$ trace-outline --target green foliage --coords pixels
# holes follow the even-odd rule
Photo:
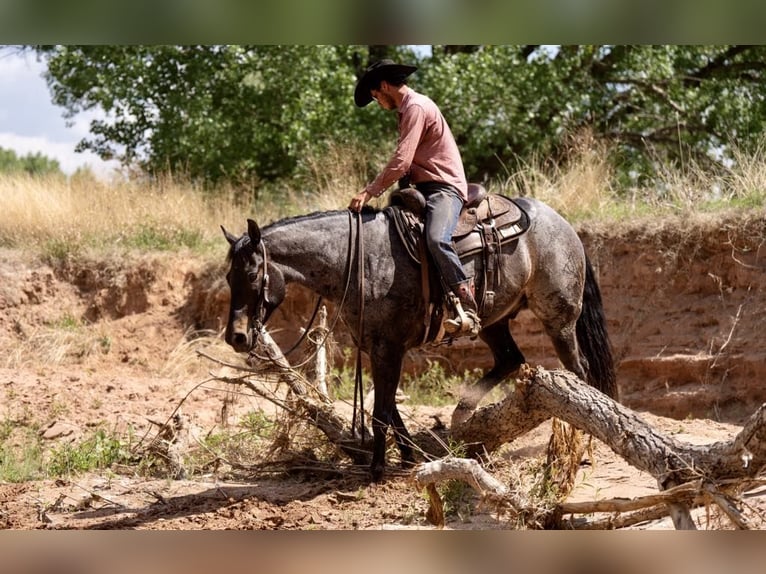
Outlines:
[[[610,142],[617,152],[618,171],[626,180],[653,175],[656,165],[668,162],[678,165],[692,157],[714,167],[729,154],[729,146],[735,142],[751,150],[760,143],[766,117],[766,97],[761,89],[766,49],[756,46],[663,46],[583,45],[579,46],[485,46],[477,52],[450,54],[435,48],[432,62],[423,73],[422,86],[443,108],[457,136],[470,174],[475,178],[500,172],[504,167],[512,172],[518,160],[526,161],[536,152],[559,164],[567,159],[566,136],[585,128]]]
[[[688,160],[717,170],[731,160],[731,144],[750,152],[760,144],[766,121],[766,93],[762,90],[766,46],[571,45],[433,46],[431,53],[414,53],[406,46],[310,45],[192,46],[38,46],[37,50],[48,62],[47,78],[55,101],[70,115],[101,107],[108,116],[91,121],[91,135],[78,146],[157,175],[168,170],[211,182],[230,181],[258,194],[262,184],[307,173],[306,158],[337,142],[376,152],[378,165],[368,165],[369,176],[380,168],[396,139],[396,116],[373,105],[359,111],[351,102],[356,78],[370,60],[386,56],[417,63],[420,68],[409,83],[439,103],[459,143],[470,179],[505,177],[536,156],[563,166],[569,160],[571,135],[586,130],[608,143],[623,189],[656,177],[659,166],[684,166]]]
[[[13,446],[4,444],[0,446],[0,481],[6,482],[19,483],[40,478],[41,472],[43,451],[39,441],[26,443],[23,448]]]
[[[12,174],[24,172],[32,176],[37,176],[64,175],[57,160],[48,157],[39,152],[35,153],[29,153],[23,156],[18,156],[15,151],[6,149],[0,147],[0,173]]]
[[[443,406],[455,402],[455,389],[465,381],[472,381],[477,378],[476,373],[465,372],[462,376],[458,374],[449,375],[441,363],[429,360],[427,369],[420,373],[413,375],[406,373],[402,376],[401,388],[404,393],[410,396],[411,402],[415,404],[425,404],[435,406]]]
[[[166,226],[162,227],[155,224],[140,224],[138,228],[127,233],[121,242],[128,247],[134,247],[143,250],[172,251],[182,247],[197,248],[203,243],[202,233],[198,230],[181,228],[175,228]]]
[[[116,436],[101,429],[79,443],[71,444],[63,444],[53,450],[46,470],[49,476],[67,476],[95,470],[105,470],[115,463],[131,460],[130,449]]]
[[[42,469],[44,464],[42,444],[37,429],[18,425],[9,419],[5,419],[0,425],[0,482],[10,482],[17,483],[40,478],[43,474]]]
[[[239,424],[245,431],[253,434],[258,437],[265,438],[269,438],[272,434],[274,430],[274,422],[269,419],[262,410],[248,412],[242,419]]]
[[[103,158],[117,158],[127,165],[137,165],[153,175],[169,170],[212,182],[226,180],[253,188],[262,180],[272,180],[293,174],[307,148],[324,144],[329,140],[352,141],[366,133],[367,141],[381,134],[380,116],[353,113],[352,93],[355,82],[355,62],[361,60],[364,49],[358,46],[296,46],[257,45],[253,46],[57,46],[37,47],[48,60],[47,78],[56,104],[63,106],[70,117],[93,108],[102,108],[109,116],[91,121],[91,137],[81,141],[77,149],[90,149]]]

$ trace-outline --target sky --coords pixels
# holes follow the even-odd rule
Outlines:
[[[17,54],[15,50],[0,47],[0,148],[14,150],[18,156],[39,152],[45,156],[57,160],[63,172],[70,175],[82,166],[87,166],[101,179],[108,179],[114,171],[116,163],[103,161],[91,152],[75,152],[75,145],[88,134],[88,125],[94,114],[80,114],[74,118],[74,125],[69,128],[63,115],[64,109],[52,103],[49,90],[43,75],[46,66],[37,60],[34,54]]]

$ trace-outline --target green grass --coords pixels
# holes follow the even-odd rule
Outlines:
[[[50,477],[66,477],[94,471],[104,471],[116,463],[129,463],[132,457],[129,446],[123,439],[113,433],[100,429],[82,441],[72,444],[60,444],[52,450],[49,461],[45,467],[45,473]]]
[[[410,401],[415,404],[421,404],[435,406],[443,406],[455,403],[457,390],[463,383],[476,381],[481,375],[481,370],[467,371],[461,374],[449,374],[441,363],[434,361],[428,361],[428,365],[425,371],[414,375],[405,373],[402,378],[400,387],[404,393],[410,396]]]
[[[129,230],[118,238],[121,244],[128,248],[133,248],[143,251],[174,251],[183,248],[188,248],[194,250],[198,249],[204,244],[204,236],[200,230],[182,228],[163,225],[140,224],[134,229]]]

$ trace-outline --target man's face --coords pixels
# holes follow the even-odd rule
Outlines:
[[[394,99],[389,93],[390,85],[384,80],[377,89],[371,89],[370,92],[372,96],[383,109],[388,110],[396,109],[396,104]]]

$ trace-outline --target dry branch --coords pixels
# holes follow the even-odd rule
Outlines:
[[[651,474],[663,489],[668,488],[671,482],[682,484],[702,478],[712,481],[731,479],[748,479],[758,476],[766,465],[766,427],[763,423],[766,404],[757,411],[733,440],[706,445],[694,445],[678,441],[657,431],[631,410],[582,382],[568,371],[550,371],[539,368],[534,370],[528,369],[517,382],[515,390],[502,401],[476,411],[468,420],[453,431],[453,437],[473,445],[473,449],[491,451],[521,435],[550,417],[556,417],[596,437],[633,466]]]

